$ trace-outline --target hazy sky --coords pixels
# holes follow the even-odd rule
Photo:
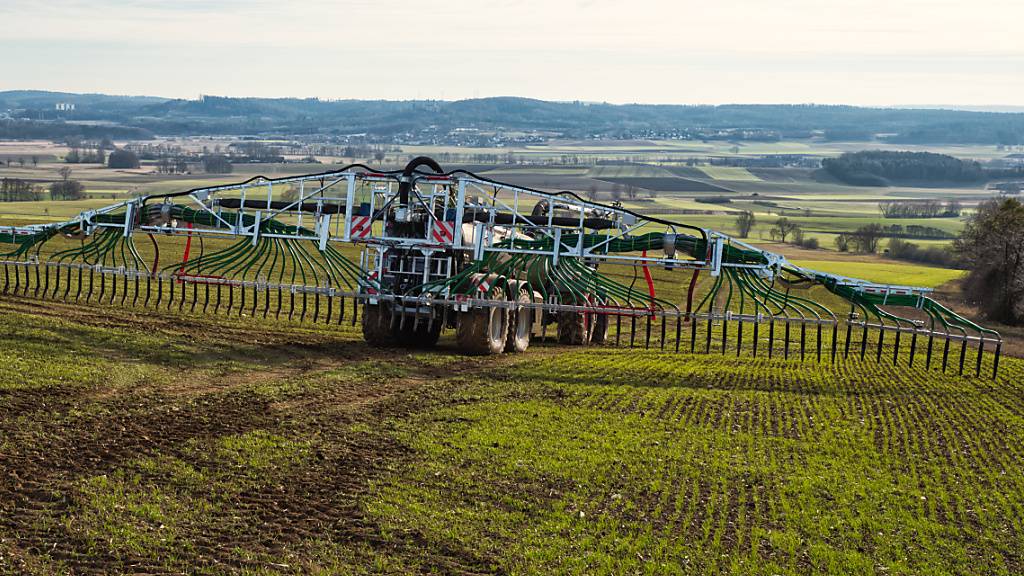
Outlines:
[[[805,102],[880,105],[905,104],[1024,104],[1024,0],[598,0],[563,2],[541,0],[408,2],[381,0],[283,2],[279,0],[0,0],[0,89],[38,89],[190,97],[201,94],[338,98],[447,99],[510,95],[559,100],[662,103]]]

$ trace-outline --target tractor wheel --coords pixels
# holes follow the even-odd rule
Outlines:
[[[466,353],[482,355],[497,354],[501,353],[504,349],[509,330],[509,312],[507,308],[498,306],[481,308],[459,313],[456,334],[457,343]]]
[[[558,340],[560,344],[567,345],[583,345],[589,342],[590,330],[590,322],[587,314],[582,312],[560,312],[558,315]]]
[[[604,344],[607,339],[607,335],[609,327],[609,316],[606,314],[592,314],[590,318],[591,320],[591,335],[590,342],[594,344]]]
[[[365,304],[363,308],[362,323],[362,328],[364,340],[368,343],[374,346],[393,346],[397,344],[397,340],[391,328],[391,314],[382,302],[381,304]]]
[[[520,291],[517,301],[519,307],[513,312],[511,325],[509,329],[505,345],[505,352],[521,353],[526,351],[529,347],[534,317],[534,310],[530,308],[522,307],[523,304],[531,304],[531,299],[528,292],[524,291]]]

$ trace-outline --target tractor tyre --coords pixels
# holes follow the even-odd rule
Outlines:
[[[609,317],[607,314],[599,313],[591,314],[591,319],[590,323],[591,329],[590,341],[591,343],[600,345],[605,343],[607,339],[607,335],[609,327]]]
[[[529,293],[526,290],[520,291],[516,302],[517,306],[511,317],[511,324],[509,328],[505,346],[505,352],[516,353],[523,353],[528,349],[530,342],[533,325],[534,315],[534,310],[531,308],[523,307],[524,304],[531,304],[531,299]]]
[[[590,322],[587,314],[582,312],[559,312],[557,321],[558,335],[558,343],[565,345],[586,345],[589,341],[589,335]]]
[[[501,353],[504,349],[509,330],[509,310],[504,307],[487,307],[459,313],[456,334],[456,339],[459,346],[465,353],[480,355],[491,355]]]
[[[372,304],[366,303],[363,308],[362,323],[362,329],[364,340],[371,345],[379,347],[393,346],[398,343],[391,327],[391,316],[390,312],[383,303],[379,304]]]

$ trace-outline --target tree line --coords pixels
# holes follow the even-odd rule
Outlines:
[[[40,199],[41,195],[39,187],[31,182],[19,179],[4,177],[0,183],[0,202],[36,201]]]
[[[122,160],[127,165],[115,167],[138,168],[141,160],[155,161],[154,165],[158,173],[165,174],[188,173],[193,165],[201,164],[204,172],[212,174],[229,174],[233,172],[233,161],[248,161],[251,157],[234,157],[222,151],[220,144],[211,149],[204,146],[200,152],[191,152],[177,146],[161,144],[130,143],[123,148],[124,155],[119,157],[119,164]],[[273,154],[275,149],[268,149],[263,143],[246,143],[241,149],[256,154],[260,160],[267,158],[279,158]],[[235,146],[230,144],[229,150]]]
[[[959,257],[947,250],[935,247],[922,248],[903,239],[906,238],[929,239],[954,239],[954,235],[937,228],[918,225],[892,225],[886,226],[876,223],[869,223],[851,232],[843,232],[836,235],[834,242],[837,249],[841,252],[877,253],[881,249],[882,241],[888,239],[887,255],[893,258],[949,267],[956,267],[960,265]],[[798,246],[807,249],[818,249],[820,246],[817,238],[806,234],[798,222],[785,217],[779,217],[768,231],[773,240]],[[739,238],[748,238],[751,231],[757,222],[756,215],[748,210],[737,213],[735,224]]]
[[[816,105],[743,105],[697,106],[553,102],[524,98],[485,98],[457,101],[380,101],[206,97],[196,100],[143,98],[123,98],[71,95],[63,96],[82,105],[67,118],[54,116],[51,96],[0,92],[0,109],[11,109],[16,119],[0,122],[0,137],[57,139],[72,136],[91,138],[106,135],[119,139],[143,139],[152,135],[257,134],[347,135],[363,134],[377,142],[396,142],[409,136],[424,141],[427,134],[449,144],[461,137],[456,128],[474,127],[487,131],[555,134],[562,137],[715,139],[733,141],[808,137],[821,130],[827,138],[923,143],[978,143],[1008,146],[1024,145],[1024,115],[944,110],[924,110]],[[70,123],[64,120],[88,119],[105,122],[101,124]]]
[[[926,152],[882,151],[862,151],[843,154],[836,158],[829,158],[822,161],[823,169],[837,179],[848,184],[862,186],[888,186],[893,181],[909,181],[935,183],[940,182],[979,182],[986,179],[986,173],[978,162],[958,159],[951,156]]]
[[[878,252],[884,239],[889,238],[887,255],[892,258],[945,266],[949,268],[964,268],[969,272],[961,286],[964,296],[988,319],[1016,326],[1024,324],[1024,204],[1012,197],[985,201],[970,215],[963,233],[954,240],[952,250],[935,247],[924,248],[894,235],[912,227],[886,227],[876,222],[863,225],[854,232],[841,234],[836,238],[836,246],[841,251]],[[771,230],[772,238],[809,247],[797,222],[781,216],[776,220]],[[742,239],[748,237],[757,220],[753,212],[745,211],[736,215],[736,226]]]
[[[892,238],[932,239],[932,240],[947,239],[951,239],[956,236],[937,227],[918,225],[888,225],[882,227],[884,234]]]
[[[7,157],[5,160],[7,166],[10,168],[14,162],[18,163],[20,167],[24,167],[26,163],[26,159],[23,157],[18,157],[16,161],[13,157]],[[29,158],[34,168],[39,164],[39,156],[33,155]]]
[[[929,200],[895,200],[879,202],[878,206],[883,216],[891,219],[906,218],[952,218],[959,217],[963,211],[961,203],[955,200],[944,202],[933,199]]]
[[[83,148],[78,146],[72,147],[70,151],[64,156],[64,162],[70,164],[89,163],[106,164],[106,153],[102,146],[97,145],[95,148]]]

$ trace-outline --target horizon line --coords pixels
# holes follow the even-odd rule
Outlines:
[[[34,92],[52,94],[64,94],[78,96],[101,96],[135,98],[152,98],[170,101],[180,101],[197,102],[206,97],[233,99],[278,100],[313,100],[325,102],[352,101],[377,102],[431,102],[450,103],[497,99],[521,99],[548,103],[620,106],[671,106],[694,107],[757,106],[801,106],[846,107],[876,109],[911,109],[992,112],[1024,112],[1024,105],[1016,104],[981,104],[915,103],[870,104],[784,101],[697,103],[665,102],[622,102],[579,99],[569,100],[553,100],[521,95],[494,95],[453,99],[437,98],[419,98],[411,99],[307,96],[244,96],[200,93],[195,97],[175,97],[141,93],[75,92],[77,91],[28,88],[11,88],[0,90],[0,94],[11,92]]]

